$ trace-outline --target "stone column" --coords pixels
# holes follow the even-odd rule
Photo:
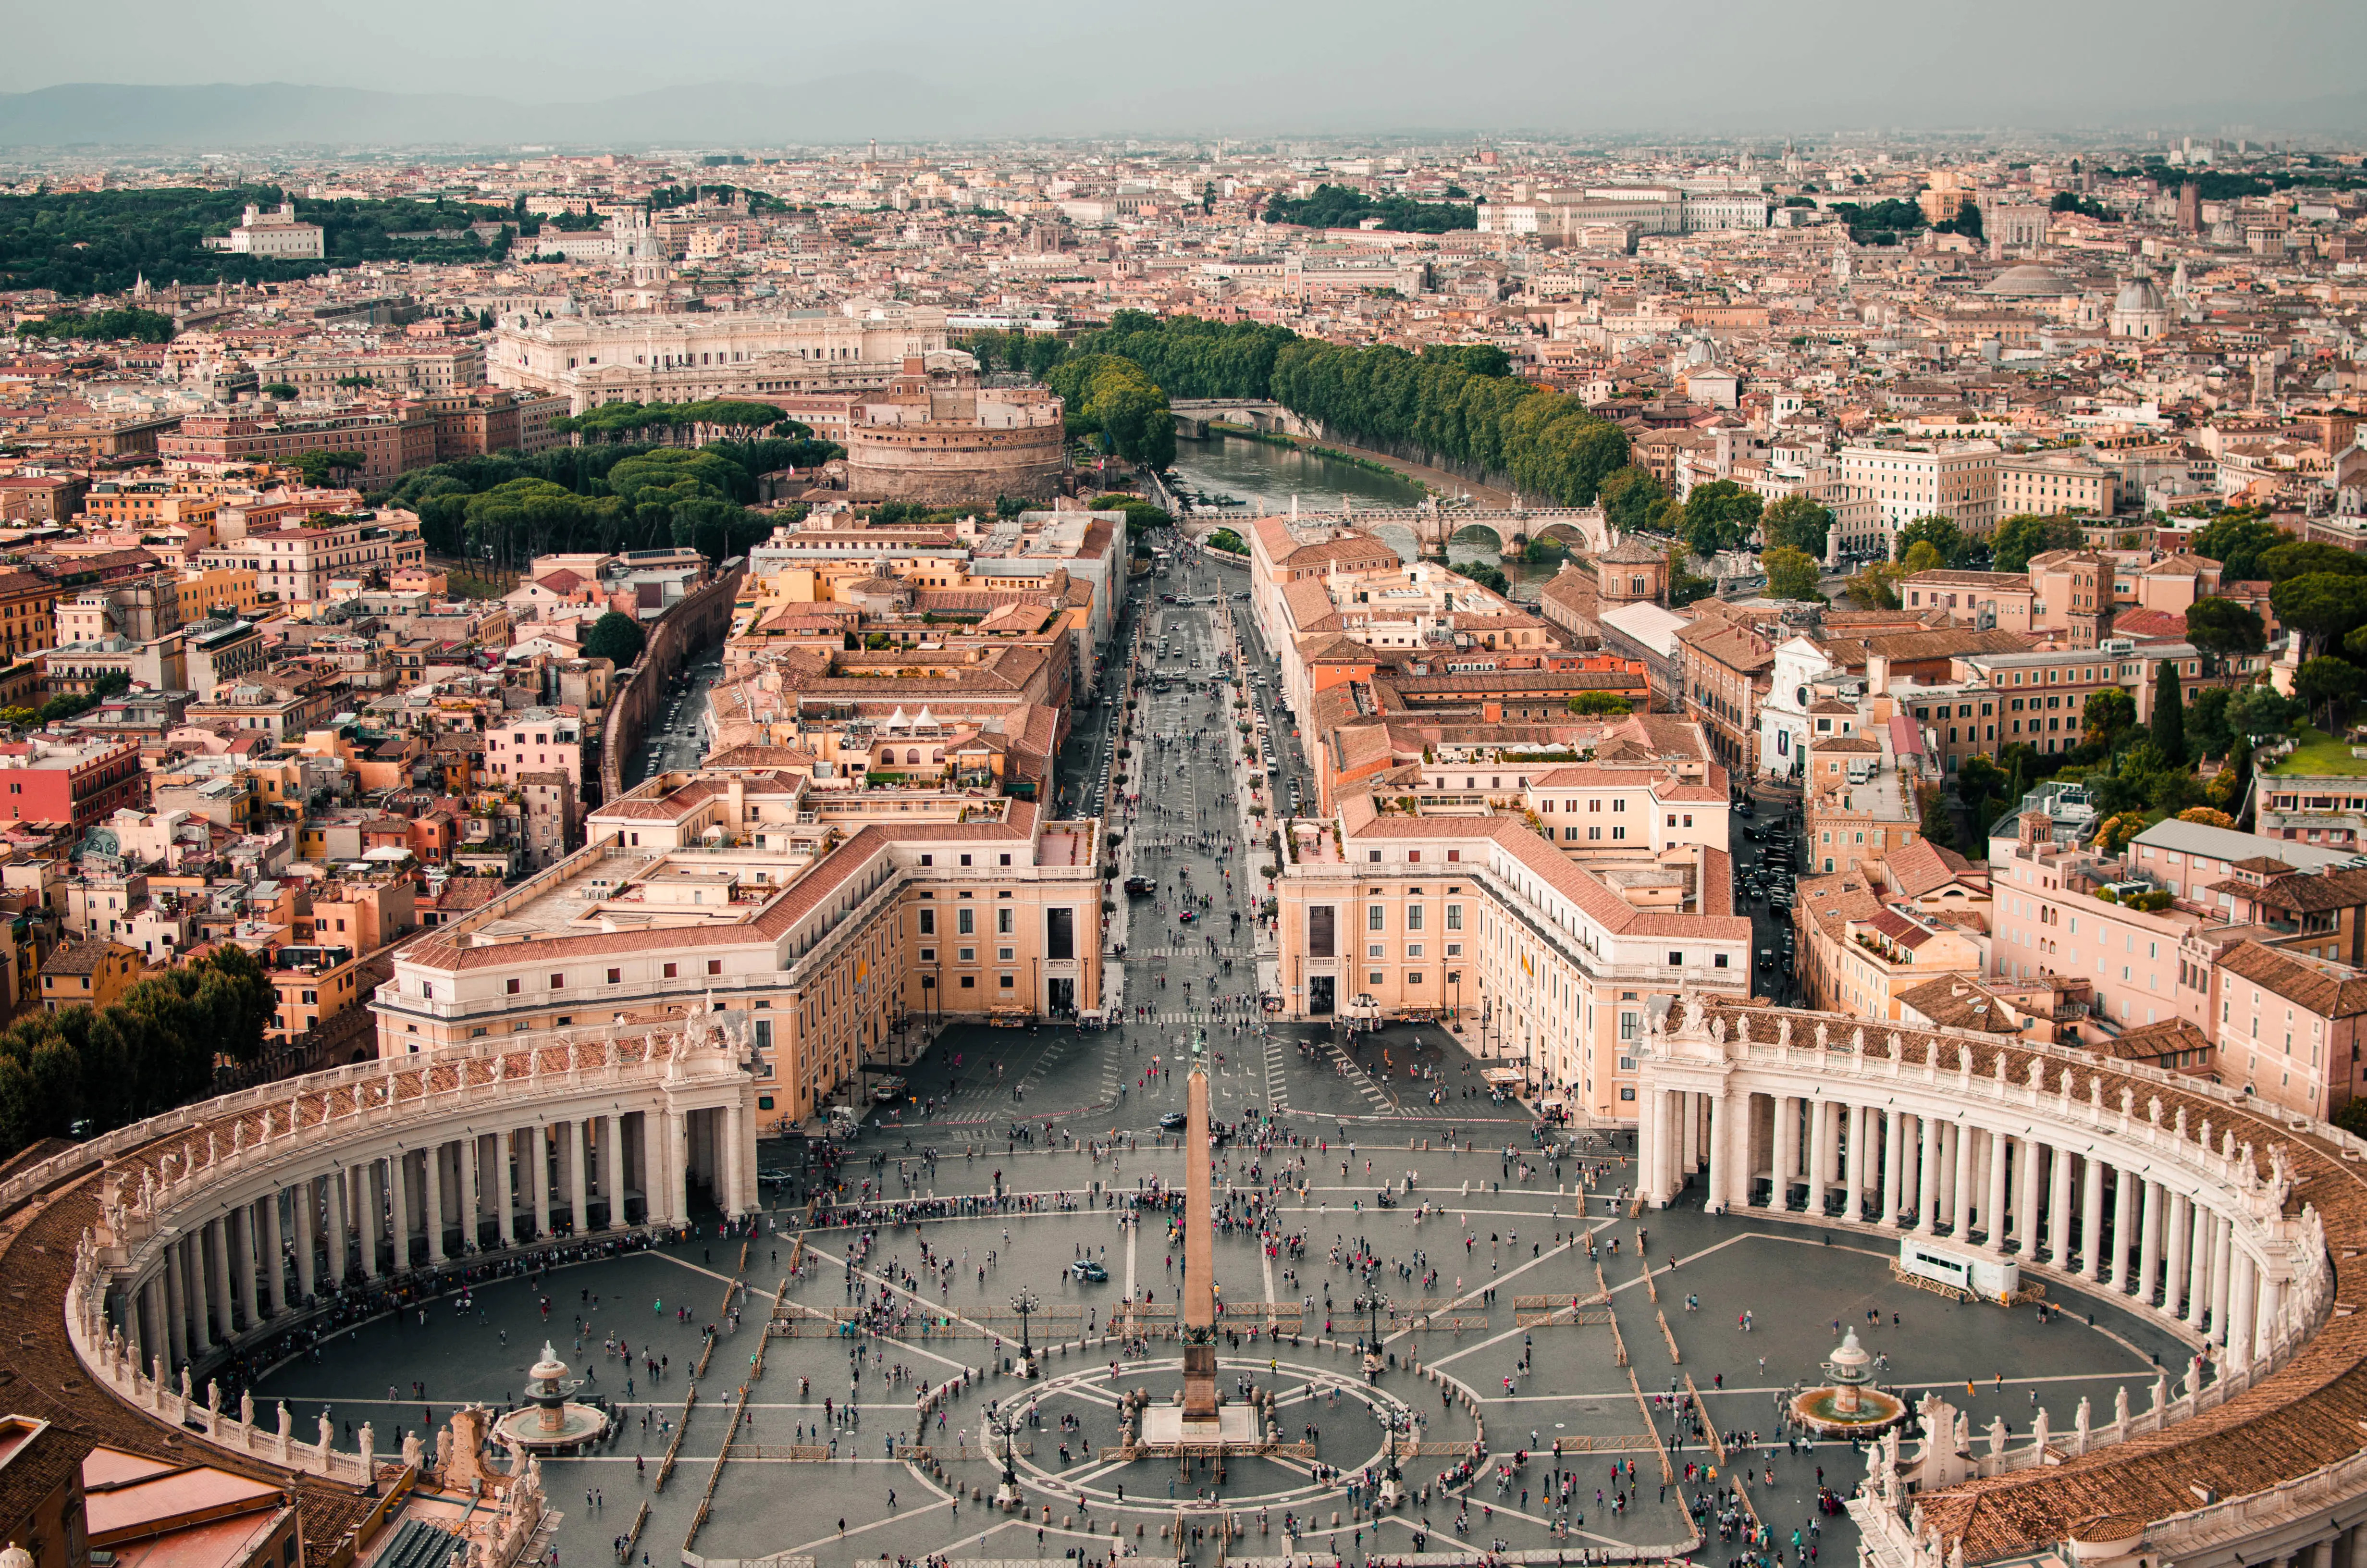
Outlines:
[[[138,1300],[139,1356],[141,1370],[151,1370],[153,1359],[164,1352],[167,1339],[167,1305],[162,1271],[153,1271],[142,1280]]]
[[[443,1174],[444,1144],[432,1142],[424,1149],[422,1207],[427,1264],[431,1267],[440,1267],[447,1259],[442,1237],[444,1232]]]
[[[1976,1139],[1974,1130],[1964,1124],[1951,1123],[1946,1125],[1950,1156],[1947,1163],[1952,1191],[1952,1235],[1959,1244],[1968,1244],[1976,1184]]]
[[[2234,1244],[2234,1225],[2226,1218],[2214,1214],[2214,1245],[2212,1287],[2212,1342],[2224,1346],[2228,1344],[2235,1258],[2238,1256]]]
[[[2071,1176],[2072,1155],[2067,1147],[2054,1145],[2045,1221],[2047,1256],[2053,1266],[2067,1273],[2072,1271],[2071,1233]]]
[[[1872,1111],[1863,1105],[1845,1108],[1847,1144],[1844,1155],[1842,1182],[1845,1199],[1845,1217],[1855,1223],[1863,1220],[1863,1202],[1868,1176],[1867,1144]]]
[[[357,1226],[366,1277],[374,1280],[379,1275],[379,1244],[386,1230],[391,1174],[383,1158],[374,1159],[360,1167],[357,1187],[362,1206]]]
[[[2183,1319],[2189,1327],[2199,1330],[2203,1326],[2211,1303],[2211,1287],[2215,1244],[2212,1212],[2200,1202],[2190,1199],[2187,1303]]]
[[[341,1287],[345,1279],[349,1265],[348,1246],[351,1220],[353,1170],[342,1168],[332,1173],[326,1182],[330,1201],[330,1233],[327,1241],[328,1283],[334,1287]]]
[[[1729,1148],[1731,1131],[1727,1096],[1721,1092],[1707,1095],[1709,1115],[1707,1203],[1714,1211],[1723,1208],[1728,1168],[1732,1163]],[[657,1201],[656,1187],[652,1184],[649,1199],[653,1207]],[[651,1161],[652,1172],[657,1167]]]
[[[2115,1168],[2114,1221],[2112,1239],[2109,1244],[2107,1278],[2115,1288],[2126,1290],[2130,1284],[2135,1251],[2132,1244],[2135,1239],[2138,1179],[2128,1168]]]
[[[214,1318],[210,1339],[216,1344],[229,1344],[236,1328],[233,1314],[233,1290],[229,1244],[229,1222],[226,1217],[209,1221],[205,1228],[208,1259],[206,1269],[210,1280],[207,1295]]]
[[[606,1230],[623,1229],[627,1222],[627,1210],[622,1148],[623,1141],[623,1117],[613,1113],[594,1119],[598,1132],[599,1173],[600,1190],[606,1203]],[[1664,1095],[1660,1099],[1665,1110],[1666,1098]]]
[[[529,1153],[528,1168],[535,1231],[538,1240],[548,1240],[551,1234],[551,1207],[550,1132],[547,1127],[538,1126],[526,1129],[526,1147]]]
[[[263,1248],[264,1312],[275,1319],[286,1310],[286,1261],[279,1192],[275,1191],[263,1200],[264,1227]]]
[[[2285,1282],[2262,1272],[2259,1277],[2256,1337],[2256,1355],[2264,1358],[2272,1349],[2277,1323],[2284,1303],[2286,1288]]]
[[[2142,1304],[2150,1305],[2160,1271],[2160,1234],[2163,1220],[2164,1190],[2158,1182],[2145,1179],[2142,1183],[2142,1213],[2138,1220],[2136,1295]]]
[[[2230,1305],[2227,1344],[2232,1347],[2240,1347],[2248,1358],[2257,1359],[2258,1352],[2255,1338],[2259,1289],[2259,1273],[2248,1251],[2236,1247],[2232,1252],[2233,1267],[2228,1294]]]
[[[566,1124],[562,1141],[570,1182],[572,1233],[579,1237],[590,1232],[588,1121],[580,1118]]]
[[[459,1243],[462,1256],[481,1249],[481,1221],[482,1207],[481,1192],[481,1167],[483,1152],[483,1138],[472,1133],[455,1146],[459,1163],[460,1214]]]
[[[1942,1124],[1931,1118],[1920,1116],[1920,1165],[1916,1229],[1926,1235],[1936,1233],[1940,1218],[1940,1178],[1942,1133]]]
[[[298,1181],[292,1190],[295,1233],[296,1290],[299,1301],[310,1299],[315,1292],[316,1267],[314,1253],[318,1225],[316,1216],[315,1178],[307,1176]]]
[[[256,1227],[252,1203],[243,1203],[231,1210],[225,1217],[225,1246],[230,1264],[231,1292],[238,1326],[243,1330],[253,1329],[259,1322],[256,1293],[257,1267]]]
[[[1637,1163],[1639,1196],[1648,1206],[1657,1209],[1666,1207],[1667,1174],[1667,1139],[1665,1126],[1668,1115],[1668,1092],[1656,1088],[1647,1089],[1645,1102],[1639,1107]]]
[[[186,1277],[182,1237],[175,1237],[163,1247],[165,1264],[165,1322],[169,1367],[184,1365],[190,1359],[189,1312],[190,1296]]]
[[[1904,1153],[1903,1116],[1895,1108],[1883,1112],[1885,1123],[1885,1159],[1881,1175],[1882,1191],[1881,1223],[1894,1229],[1900,1228]]]
[[[2083,1182],[2079,1272],[2090,1280],[2101,1281],[2103,1278],[2104,1249],[2102,1244],[2103,1163],[2093,1156],[2082,1156]]]
[[[413,1182],[409,1170],[409,1151],[399,1148],[388,1156],[386,1164],[390,1192],[389,1212],[394,1273],[401,1274],[412,1265],[410,1246]]]
[[[498,1204],[498,1234],[501,1246],[507,1249],[515,1245],[515,1221],[516,1207],[515,1175],[513,1165],[513,1152],[522,1147],[522,1136],[513,1131],[494,1134],[494,1158]]]
[[[669,1107],[664,1114],[663,1146],[665,1199],[671,1219],[677,1223],[685,1222],[688,1215],[685,1113]]]
[[[2172,1317],[2180,1316],[2186,1284],[2186,1261],[2191,1223],[2187,1199],[2163,1187],[2158,1188],[2163,1199],[2162,1242],[2164,1256],[2161,1278],[2162,1309]]]
[[[2040,1144],[2027,1137],[2011,1140],[2013,1166],[2010,1178],[2010,1233],[2023,1259],[2034,1259],[2037,1250],[2037,1224],[2044,1164]]]
[[[1835,1142],[1835,1117],[1840,1108],[1829,1100],[1814,1097],[1808,1101],[1811,1132],[1807,1180],[1807,1211],[1813,1218],[1824,1215],[1826,1195],[1831,1181]]]
[[[1990,1131],[1983,1134],[1987,1151],[1986,1191],[1980,1217],[1987,1246],[1993,1252],[2003,1248],[2007,1234],[2008,1140],[2001,1134]]]
[[[1779,1213],[1788,1209],[1789,1190],[1799,1165],[1799,1102],[1793,1096],[1778,1093],[1771,1096],[1773,1115],[1772,1130],[1771,1209]]]

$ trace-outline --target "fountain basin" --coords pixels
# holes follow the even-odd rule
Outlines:
[[[1821,1437],[1852,1438],[1874,1435],[1901,1421],[1908,1413],[1904,1401],[1874,1388],[1826,1385],[1808,1389],[1792,1398],[1789,1408],[1794,1418]]]

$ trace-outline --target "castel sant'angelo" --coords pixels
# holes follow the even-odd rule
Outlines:
[[[868,394],[852,410],[844,437],[846,488],[855,498],[948,506],[1005,495],[1046,500],[1056,492],[1066,460],[1061,399],[1040,388],[982,388],[969,357],[955,351],[909,357],[884,393]]]

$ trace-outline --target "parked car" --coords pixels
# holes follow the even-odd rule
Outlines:
[[[1186,1125],[1187,1119],[1185,1113],[1179,1111],[1170,1111],[1161,1115],[1159,1119],[1160,1128],[1166,1131],[1175,1131],[1183,1129]]]
[[[1154,879],[1139,875],[1127,878],[1124,884],[1126,892],[1130,896],[1148,896],[1154,892],[1157,885]]]
[[[1080,1282],[1106,1282],[1108,1276],[1105,1267],[1099,1262],[1088,1259],[1078,1259],[1070,1264],[1069,1272]]]

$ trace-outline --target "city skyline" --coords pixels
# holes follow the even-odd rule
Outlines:
[[[1844,0],[1776,12],[1717,6],[1676,40],[1660,16],[1599,6],[1493,5],[1452,24],[1417,6],[1308,4],[1262,17],[1250,48],[1233,27],[1189,25],[1171,13],[1109,16],[1048,1],[982,11],[923,3],[846,10],[708,6],[693,25],[617,42],[637,19],[613,4],[509,10],[517,44],[454,51],[479,18],[446,4],[291,28],[243,1],[198,7],[206,26],[142,0],[127,7],[103,71],[92,69],[76,17],[29,12],[13,20],[19,93],[0,97],[0,145],[374,142],[404,144],[735,142],[754,145],[1023,137],[1450,134],[1822,134],[1841,129],[1976,132],[2165,131],[2338,137],[2367,128],[2367,101],[2341,70],[2367,43],[2367,14],[2311,0],[2258,7],[2233,31],[2198,6],[1898,9]]]

